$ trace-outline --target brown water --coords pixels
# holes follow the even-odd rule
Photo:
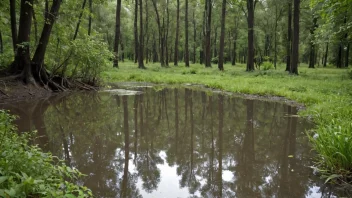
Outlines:
[[[296,116],[297,108],[280,103],[249,100],[201,91],[196,91],[185,88],[175,89],[138,88],[141,92],[124,92],[120,90],[110,92],[94,93],[81,92],[68,95],[60,95],[45,99],[33,101],[21,101],[10,104],[0,104],[0,108],[4,108],[19,116],[16,122],[20,131],[38,130],[38,137],[35,142],[46,151],[50,151],[89,176],[83,178],[80,183],[92,189],[96,197],[142,197],[146,198],[227,197],[328,197],[334,193],[322,186],[322,182],[314,178],[311,167],[313,155],[304,131],[312,127],[307,121]]]

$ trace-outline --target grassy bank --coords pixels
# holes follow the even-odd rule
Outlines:
[[[312,135],[316,135],[311,140],[315,149],[319,155],[317,159],[317,166],[321,172],[328,180],[333,179],[332,181],[347,181],[351,182],[352,164],[352,127],[351,123],[352,119],[352,82],[349,69],[322,68],[310,69],[305,65],[299,66],[300,76],[294,76],[286,74],[284,65],[279,65],[277,70],[271,69],[252,72],[245,72],[245,65],[225,65],[225,72],[218,72],[217,65],[213,65],[213,68],[204,68],[204,66],[197,64],[187,68],[182,65],[177,67],[161,68],[159,64],[148,64],[146,70],[137,69],[137,65],[130,62],[120,63],[120,69],[111,68],[110,70],[103,73],[103,77],[106,82],[133,81],[137,81],[174,84],[191,83],[203,84],[210,87],[238,93],[265,95],[278,96],[282,96],[296,101],[305,104],[307,109],[300,114],[305,115],[312,115],[317,125],[316,129]]]

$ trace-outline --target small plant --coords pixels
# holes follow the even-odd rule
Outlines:
[[[92,197],[92,193],[88,188],[76,185],[74,182],[83,175],[77,170],[67,166],[61,161],[57,164],[54,163],[54,157],[49,153],[44,153],[38,146],[29,146],[29,140],[34,133],[30,133],[22,135],[17,135],[16,129],[12,124],[14,117],[9,115],[5,111],[0,111],[0,197],[83,197]]]
[[[274,68],[272,63],[268,62],[264,62],[262,65],[264,71],[266,71]]]

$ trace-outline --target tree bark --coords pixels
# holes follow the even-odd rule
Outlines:
[[[309,68],[315,68],[315,64],[317,55],[314,41],[314,33],[317,26],[317,19],[318,19],[315,15],[313,18],[313,25],[310,29],[310,34],[311,38],[310,45],[310,55],[309,64]]]
[[[11,73],[21,73],[22,71],[22,77],[24,82],[27,83],[33,82],[34,83],[35,81],[32,74],[31,67],[30,52],[29,50],[30,36],[32,20],[32,12],[33,10],[31,5],[33,4],[33,0],[21,0],[20,15],[19,23],[19,27],[18,42],[19,46],[17,50],[16,51],[15,60],[12,64],[11,69]]]
[[[78,21],[76,27],[75,32],[73,38],[73,40],[75,40],[77,36],[79,30],[80,22],[81,24],[81,19],[83,15],[84,7],[85,9],[86,0],[83,0],[83,2],[81,10]]]
[[[293,33],[292,52],[292,63],[290,73],[297,75],[298,75],[298,71],[299,53],[299,26],[300,8],[300,0],[294,0],[294,7],[293,26]]]
[[[221,25],[221,29],[220,42],[219,53],[218,68],[220,71],[224,71],[224,66],[223,68],[224,60],[224,48],[225,30],[225,23],[226,5],[226,0],[223,0],[222,4],[222,8]]]
[[[185,66],[188,67],[189,67],[189,41],[188,24],[188,0],[185,0]]]
[[[115,29],[115,34],[114,51],[114,56],[113,67],[114,67],[118,68],[118,64],[119,56],[118,48],[120,41],[120,29],[121,11],[121,0],[117,0],[116,14]],[[93,0],[88,0],[91,1]]]
[[[196,62],[196,43],[197,45],[196,41],[196,37],[197,33],[196,26],[195,13],[195,9],[193,12],[193,64],[197,63]]]
[[[247,62],[247,66],[246,71],[254,71],[254,28],[254,1],[252,0],[247,0],[247,6],[248,14],[247,18],[248,30],[248,54],[247,58],[248,58]]]
[[[0,52],[2,55],[3,51],[3,43],[2,34],[0,30]]]
[[[175,41],[174,62],[174,66],[177,66],[178,64],[178,55],[179,51],[178,49],[179,41],[180,21],[179,23],[180,17],[180,0],[177,0],[177,8],[176,25],[176,32]]]
[[[138,68],[143,69],[145,69],[144,62],[143,49],[144,51],[143,32],[143,5],[142,0],[139,0],[139,2],[140,10],[139,8],[140,14],[140,28],[139,45],[138,62]]]
[[[138,1],[140,0],[135,0],[134,18],[134,53],[135,51],[134,58],[134,62],[137,63],[138,61],[138,52],[139,52],[138,48],[139,44],[138,39],[138,28],[137,24],[138,18]]]
[[[165,62],[166,66],[169,66],[169,51],[168,38],[170,22],[169,11],[169,0],[166,0],[166,11],[167,15],[166,24],[166,28],[164,36],[165,42]]]
[[[156,15],[156,21],[158,26],[159,38],[159,44],[160,60],[161,66],[163,67],[165,66],[164,59],[164,40],[162,32],[161,22],[160,21],[160,17],[157,7],[156,1],[154,0],[152,0],[153,5]]]
[[[206,30],[205,34],[206,36],[205,41],[205,67],[211,67],[211,23],[212,5],[211,0],[206,0],[206,20],[205,18],[206,24]]]
[[[13,46],[13,50],[16,55],[16,53],[18,41],[17,27],[16,22],[16,9],[15,4],[16,6],[16,0],[10,0],[10,12],[11,28],[12,40]]]
[[[88,34],[90,37],[91,33],[92,21],[92,12],[93,14],[92,6],[92,1],[94,0],[89,0],[89,10],[90,14],[89,15],[88,30]]]
[[[292,0],[288,0],[288,22],[287,37],[286,54],[287,54],[286,63],[286,70],[284,71],[290,71],[291,69],[291,62],[292,42]]]
[[[345,57],[345,67],[347,68],[349,65],[349,58],[350,44],[348,43],[347,45]]]
[[[329,43],[327,43],[326,46],[324,58],[323,67],[326,67],[327,65],[328,53]]]

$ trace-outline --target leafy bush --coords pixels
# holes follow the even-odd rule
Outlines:
[[[29,146],[28,142],[31,137],[32,133],[21,135],[17,135],[15,127],[11,124],[14,118],[3,111],[0,111],[0,197],[92,197],[91,191],[85,187],[78,186],[72,182],[78,179],[82,174],[78,171],[67,166],[61,161],[57,162],[61,165],[54,165],[54,157],[49,153],[44,153],[41,149],[36,146]]]
[[[211,63],[216,64],[218,64],[218,60],[219,62],[218,57],[214,57],[211,59]]]
[[[14,56],[12,50],[8,50],[8,51],[3,52],[5,53],[0,53],[0,70],[3,69],[7,68],[12,62],[14,58],[13,58]]]
[[[266,71],[274,68],[272,63],[268,62],[264,62],[262,65],[264,71]]]

